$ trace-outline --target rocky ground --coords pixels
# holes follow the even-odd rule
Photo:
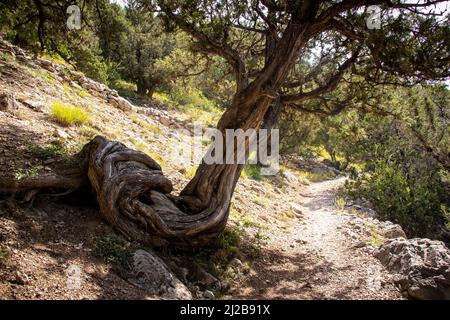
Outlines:
[[[439,244],[421,243],[416,246],[396,240],[380,251],[379,247],[388,239],[400,239],[405,234],[398,226],[376,220],[373,212],[364,205],[345,204],[335,191],[344,181],[335,170],[320,163],[287,161],[280,174],[257,181],[244,173],[238,185],[230,214],[229,225],[224,235],[214,247],[186,253],[163,250],[152,254],[150,249],[124,240],[104,223],[90,192],[81,192],[73,196],[60,197],[28,195],[27,199],[0,196],[0,299],[122,299],[195,298],[200,299],[233,298],[302,299],[402,299],[407,292],[415,292],[410,285],[418,279],[403,278],[402,284],[392,275],[399,272],[414,273],[419,269],[392,268],[403,264],[394,259],[389,248],[401,251],[396,243],[412,253],[401,257],[416,257],[414,247],[439,253],[440,261],[432,267],[445,279],[432,278],[445,284],[450,255]],[[192,126],[184,112],[168,110],[149,102],[133,104],[122,98],[114,91],[51,61],[31,57],[23,51],[0,40],[0,182],[51,171],[57,166],[64,163],[96,134],[101,134],[147,153],[162,165],[165,174],[173,180],[176,190],[180,190],[193,174],[194,161],[174,156],[172,146],[190,145]],[[81,106],[89,113],[89,121],[81,126],[64,127],[53,120],[49,106],[56,101]],[[304,176],[312,176],[329,180],[311,184]],[[146,268],[158,270],[158,278]],[[382,264],[374,257],[381,252]],[[214,115],[203,117],[213,123]]]
[[[372,254],[376,247],[372,242],[372,237],[383,238],[380,222],[367,216],[365,212],[339,209],[336,204],[336,188],[342,184],[345,178],[311,184],[308,188],[308,193],[300,198],[301,205],[296,206],[297,218],[288,232],[279,233],[272,236],[262,258],[256,262],[251,276],[232,293],[232,297],[252,299],[402,299],[399,289],[392,283],[392,277]]]

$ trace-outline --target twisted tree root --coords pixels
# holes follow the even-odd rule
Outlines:
[[[216,237],[224,228],[227,220],[230,196],[218,197],[207,207],[198,212],[193,213],[186,210],[189,206],[185,197],[177,197],[170,194],[173,188],[171,181],[164,176],[158,163],[142,152],[130,149],[120,142],[110,141],[101,136],[97,136],[89,143],[83,149],[75,158],[79,165],[58,174],[48,174],[7,183],[0,184],[0,192],[11,193],[21,191],[40,189],[49,189],[54,191],[75,190],[87,185],[91,186],[96,195],[100,208],[101,213],[105,220],[126,237],[153,246],[165,246],[170,245],[182,248],[188,248],[206,244]]]

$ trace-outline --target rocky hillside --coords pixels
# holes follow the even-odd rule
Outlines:
[[[450,298],[450,252],[442,243],[425,239],[407,240],[399,225],[377,220],[376,214],[365,205],[344,202],[335,191],[344,181],[337,171],[322,164],[287,160],[278,176],[261,178],[250,169],[243,174],[236,191],[226,231],[213,247],[201,249],[193,253],[166,251],[155,252],[122,238],[104,223],[89,190],[72,195],[55,197],[31,192],[24,195],[5,194],[0,199],[0,299],[133,299],[182,298],[212,299],[219,298],[254,298],[317,299],[322,298],[353,299]],[[21,49],[0,41],[0,182],[27,177],[50,171],[63,164],[87,142],[99,134],[145,152],[159,162],[178,190],[193,176],[195,165],[191,159],[181,159],[175,155],[173,146],[188,145],[192,138],[192,115],[149,102],[132,103],[113,90],[88,78],[66,66],[44,59],[32,57]],[[216,115],[203,113],[202,122],[213,124]],[[68,110],[74,113],[68,120]],[[185,129],[184,134],[176,129]],[[66,112],[61,116],[58,110]]]

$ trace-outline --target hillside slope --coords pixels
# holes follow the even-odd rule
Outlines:
[[[342,183],[342,178],[308,185],[299,167],[288,170],[285,166],[278,176],[261,179],[244,175],[238,185],[230,214],[229,226],[215,247],[192,253],[162,251],[158,253],[197,297],[252,298],[320,299],[324,298],[379,299],[397,299],[402,297],[390,276],[372,253],[385,239],[384,227],[390,226],[370,217],[370,209],[341,208],[334,189]],[[100,134],[147,153],[161,164],[166,175],[172,179],[176,190],[180,190],[193,174],[194,161],[175,157],[171,147],[189,143],[193,137],[175,130],[180,129],[193,130],[186,114],[176,110],[169,111],[148,102],[135,105],[120,97],[116,92],[85,77],[81,74],[47,60],[32,58],[25,51],[0,41],[0,95],[10,97],[17,102],[12,108],[0,110],[0,180],[17,179],[50,171],[66,161],[94,136]],[[149,299],[158,298],[128,280],[132,277],[130,256],[141,245],[129,242],[117,235],[103,221],[89,192],[81,192],[73,196],[27,195],[28,203],[9,197],[0,199],[0,299]],[[81,125],[63,126],[55,118],[52,108],[55,104],[77,106],[86,112],[88,119]],[[81,286],[74,289],[67,285],[74,265],[81,275]]]

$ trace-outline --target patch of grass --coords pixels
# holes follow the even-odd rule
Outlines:
[[[253,200],[254,203],[258,205],[263,207],[267,207],[268,205],[268,199],[264,197],[260,196],[259,196],[254,199]]]
[[[11,257],[11,251],[9,248],[5,247],[0,247],[0,266],[4,266],[7,265],[8,262]]]
[[[313,182],[321,182],[334,179],[335,177],[335,175],[330,171],[324,171],[319,173],[309,172],[300,172],[301,176],[305,177],[308,181]]]
[[[36,78],[39,78],[44,81],[52,85],[56,84],[57,82],[57,81],[52,74],[45,70],[40,68],[39,69],[35,69],[29,68],[29,70],[32,76]]]
[[[197,168],[197,166],[191,166],[189,169],[185,170],[183,174],[186,179],[192,179],[195,175]]]
[[[138,115],[134,114],[132,115],[131,116],[131,120],[136,124],[147,130],[156,134],[161,134],[161,129],[158,125],[154,124],[152,124],[140,118]]]
[[[46,158],[53,157],[59,155],[61,155],[65,153],[65,148],[63,144],[58,141],[55,141],[51,143],[52,144],[42,146],[40,145],[31,145],[29,146],[29,150],[37,157],[45,159]]]
[[[149,146],[140,140],[132,138],[130,141],[136,149],[143,152],[149,156],[154,160],[162,167],[166,167],[168,165],[167,164],[161,156],[150,149]]]
[[[89,139],[90,140],[92,139],[100,133],[96,130],[88,126],[83,126],[79,129],[79,133],[83,136]]]
[[[346,202],[345,198],[341,197],[336,197],[335,202],[336,207],[341,211],[343,211],[345,207],[346,203]]]
[[[261,252],[263,247],[267,244],[267,240],[270,238],[264,234],[263,235],[259,229],[254,235],[252,240],[250,244],[251,246],[252,254],[255,255],[259,255]]]
[[[367,243],[372,245],[378,248],[379,247],[384,243],[384,242],[381,236],[380,237],[380,232],[379,228],[375,225],[371,225],[370,228],[370,235],[367,241]]]
[[[40,55],[41,58],[48,60],[60,65],[63,65],[69,68],[73,69],[73,67],[69,64],[59,55],[55,53],[49,53],[47,52]]]
[[[1,52],[0,55],[0,60],[7,62],[15,62],[15,56],[9,52]]]
[[[230,212],[230,217],[240,225],[246,228],[260,225],[256,222],[255,222],[253,218],[245,213],[246,212],[239,212],[239,211],[235,209],[233,205],[231,205]]]
[[[133,255],[137,248],[137,247],[120,236],[111,231],[96,239],[94,243],[93,254],[96,256],[104,258],[108,263],[112,263],[120,266],[129,271],[132,267],[132,263]]]
[[[137,88],[136,84],[122,80],[117,80],[112,84],[112,88],[116,90],[120,96],[124,96],[138,99],[139,98],[143,98],[138,94],[137,93]]]
[[[15,179],[20,181],[21,180],[28,178],[33,177],[38,175],[41,168],[39,167],[32,167],[34,168],[24,169],[22,168],[15,171],[14,174]]]
[[[290,209],[290,210],[285,211],[278,215],[277,214],[277,219],[283,222],[289,222],[296,217],[295,213]]]
[[[177,110],[185,114],[187,120],[200,123],[204,126],[214,126],[218,121],[223,111],[219,108],[211,101],[204,96],[200,91],[190,88],[174,88],[170,94],[159,92],[155,92],[152,99],[164,106],[168,109]]]
[[[81,107],[65,104],[58,102],[54,102],[51,106],[51,113],[53,118],[59,123],[66,126],[75,125],[80,125],[85,123],[88,121],[89,117],[88,113]]]
[[[244,177],[246,177],[257,181],[261,181],[262,178],[261,173],[261,167],[255,164],[246,164],[244,168],[243,173]]]
[[[235,253],[240,250],[238,248],[241,242],[242,238],[242,233],[243,233],[241,229],[233,228],[229,228],[227,227],[222,234],[218,237],[217,244],[219,249],[222,249],[230,253]]]

